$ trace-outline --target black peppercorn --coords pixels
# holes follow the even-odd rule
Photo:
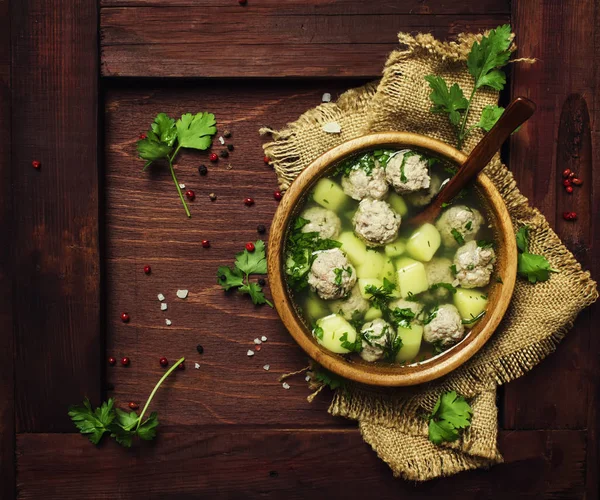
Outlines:
[[[231,132],[227,130],[225,132],[224,130],[223,137],[226,138],[230,138],[231,136]]]
[[[199,166],[198,169],[199,174],[203,176],[207,175],[208,170],[206,166],[202,164],[202,165]]]
[[[217,199],[217,197],[215,193],[211,193],[210,192],[209,197],[211,201],[216,201]]]
[[[229,153],[227,149],[225,149],[220,151],[220,156],[223,158],[227,158],[229,155]]]
[[[266,283],[265,279],[264,278],[260,278],[259,280],[258,278],[258,284],[262,287],[264,287]]]
[[[234,150],[234,146],[233,144],[229,144],[226,146],[228,151],[230,151],[230,152]]]
[[[204,349],[202,345],[198,344],[196,348],[198,353],[203,355]]]
[[[263,225],[261,224],[257,226],[257,232],[260,234],[264,234],[266,231],[266,227]]]

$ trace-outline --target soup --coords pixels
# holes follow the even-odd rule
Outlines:
[[[382,149],[362,153],[345,160],[334,167],[329,176],[319,179],[300,207],[288,230],[285,248],[285,272],[288,288],[296,309],[317,342],[329,351],[365,362],[410,364],[431,358],[463,340],[486,312],[488,287],[493,275],[495,256],[493,234],[485,209],[474,189],[466,189],[449,204],[434,223],[414,228],[402,223],[427,205],[455,172],[454,166],[419,151]]]

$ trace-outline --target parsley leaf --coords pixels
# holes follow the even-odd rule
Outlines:
[[[490,31],[488,35],[483,37],[480,43],[476,42],[473,45],[467,60],[467,65],[469,70],[475,81],[475,88],[478,89],[484,86],[490,87],[496,90],[502,90],[506,81],[506,77],[503,71],[497,69],[507,64],[510,56],[511,33],[511,29],[510,25],[502,25]]]
[[[333,390],[344,387],[346,383],[345,379],[333,373],[319,365],[314,365],[311,371],[311,378],[327,386]]]
[[[322,340],[324,335],[324,331],[323,328],[317,325],[315,325],[313,329],[313,335],[320,340]]]
[[[186,113],[176,122],[177,136],[179,147],[183,147],[204,150],[208,149],[212,142],[212,137],[216,132],[216,122],[214,114],[210,113],[197,113],[195,116],[190,113]]]
[[[109,433],[121,446],[131,447],[134,436],[144,440],[152,440],[156,435],[159,422],[155,411],[147,419],[143,420],[144,415],[158,389],[167,377],[184,362],[186,358],[181,358],[169,368],[154,387],[139,417],[135,411],[127,412],[114,407],[114,402],[111,398],[93,411],[89,399],[85,399],[82,406],[70,406],[68,413],[72,421],[82,434],[87,435],[92,443],[98,444],[105,433]]]
[[[457,395],[456,391],[452,391],[440,395],[432,412],[429,416],[429,440],[435,444],[440,444],[443,442],[451,442],[457,440],[460,435],[460,431],[467,428],[471,425],[472,409],[463,397]]]
[[[448,113],[450,121],[453,125],[458,126],[461,120],[462,116],[459,111],[465,110],[468,106],[469,102],[465,97],[462,90],[456,82],[449,89],[446,82],[442,77],[433,75],[428,75],[424,77],[432,90],[430,98],[433,103],[432,112],[437,114],[442,113]]]
[[[516,240],[518,249],[522,252],[527,252],[529,244],[528,226],[521,226],[518,230],[516,234]]]
[[[504,111],[504,108],[496,105],[488,105],[483,108],[480,120],[474,127],[480,128],[487,132],[489,132],[496,123]]]
[[[226,291],[236,287],[241,294],[248,294],[255,305],[266,304],[273,308],[273,305],[265,296],[260,285],[254,282],[250,282],[249,276],[255,274],[267,274],[267,267],[265,249],[265,243],[261,240],[259,240],[254,243],[255,249],[252,253],[245,249],[236,255],[236,259],[233,267],[224,266],[220,266],[217,271],[217,282]]]
[[[89,440],[94,444],[98,444],[105,433],[109,431],[109,427],[115,419],[114,408],[114,402],[112,398],[105,402],[95,410],[92,410],[91,404],[88,398],[83,401],[83,406],[70,406],[68,413],[75,425],[79,430],[81,434],[88,435]]]
[[[369,299],[373,304],[373,306],[383,311],[388,308],[388,302],[393,298],[392,295],[395,289],[395,285],[390,281],[385,276],[383,280],[383,284],[381,287],[377,287],[374,285],[367,285],[364,289],[366,293],[370,295]]]
[[[462,245],[466,242],[465,241],[463,236],[457,229],[453,228],[451,229],[451,233],[456,241],[459,245]]]
[[[559,272],[551,268],[549,261],[542,255],[533,254],[528,252],[529,244],[529,230],[528,226],[521,226],[516,234],[517,246],[519,251],[518,258],[518,263],[517,271],[519,275],[528,279],[531,284],[548,280],[551,272]]]
[[[391,322],[396,328],[401,327],[411,329],[411,322],[415,317],[414,311],[410,308],[401,308],[397,307],[390,311],[390,318]]]
[[[145,138],[139,140],[136,144],[138,154],[140,158],[147,160],[144,166],[144,170],[155,161],[163,159],[167,161],[171,175],[175,184],[178,194],[187,216],[191,217],[189,209],[181,191],[173,165],[176,156],[181,148],[206,149],[211,145],[212,137],[216,132],[216,123],[214,115],[210,113],[200,113],[193,115],[189,113],[185,114],[176,122],[165,113],[159,113],[155,118]]]

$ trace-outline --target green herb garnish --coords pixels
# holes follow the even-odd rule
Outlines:
[[[344,332],[340,338],[340,344],[342,348],[346,349],[351,352],[358,353],[362,351],[362,342],[361,337],[358,333],[354,342],[348,342],[348,333]]]
[[[456,293],[457,289],[452,284],[443,282],[439,282],[441,283],[436,283],[430,286],[428,290],[433,291],[440,288],[444,288],[451,292],[452,293]]]
[[[431,75],[425,77],[432,91],[430,97],[433,104],[431,112],[447,114],[450,122],[456,130],[458,148],[461,149],[466,138],[474,128],[479,128],[489,131],[501,115],[504,110],[498,106],[492,105],[485,107],[477,123],[466,130],[466,125],[473,98],[476,92],[483,87],[487,87],[497,90],[502,90],[506,82],[506,75],[500,68],[508,63],[512,38],[510,25],[503,25],[492,30],[478,42],[474,43],[467,60],[468,69],[474,80],[473,89],[468,100],[459,85],[455,83],[450,86],[442,77]]]
[[[409,308],[400,308],[398,307],[390,311],[390,322],[397,328],[401,327],[411,329],[411,321],[415,318],[415,314],[413,310]]]
[[[476,322],[483,317],[486,313],[485,309],[484,311],[480,312],[477,316],[473,316],[471,313],[471,318],[462,320],[462,324],[469,325],[470,325]]]
[[[317,325],[315,325],[315,326],[313,329],[313,335],[320,340],[322,340],[324,335],[324,331],[323,328]]]
[[[465,241],[463,236],[457,229],[453,228],[451,229],[451,233],[454,238],[459,245],[463,245]]]
[[[471,424],[472,409],[463,397],[457,395],[456,391],[452,391],[440,395],[432,412],[428,417],[429,423],[429,440],[435,444],[440,444],[443,442],[452,442],[459,438],[461,430],[468,428]]]
[[[528,226],[522,226],[517,232],[516,236],[518,251],[518,267],[517,271],[519,275],[528,279],[530,283],[542,282],[548,280],[551,272],[559,272],[551,267],[549,261],[542,255],[533,254],[528,252],[529,244]]]
[[[477,246],[483,249],[492,248],[493,248],[494,244],[494,243],[489,241],[483,240],[477,240]]]
[[[173,166],[174,160],[181,148],[204,150],[208,149],[212,142],[212,137],[216,132],[216,123],[215,116],[211,113],[184,114],[177,122],[164,113],[159,113],[155,118],[144,139],[137,141],[137,150],[140,158],[147,160],[144,166],[144,170],[154,162],[160,160],[166,160],[180,199],[184,207],[187,216],[191,217],[189,210],[182,193]]]
[[[405,174],[405,166],[407,159],[416,155],[418,155],[418,153],[414,151],[408,151],[404,153],[403,152],[402,163],[401,161],[400,172],[401,183],[406,183],[408,179],[407,178]]]
[[[186,358],[181,358],[163,375],[153,389],[139,417],[135,411],[126,412],[114,407],[114,402],[112,398],[105,402],[99,407],[93,410],[89,399],[85,399],[82,406],[71,406],[67,413],[81,434],[87,435],[90,441],[97,445],[105,434],[109,433],[119,444],[125,447],[131,447],[134,437],[138,437],[143,440],[152,440],[156,435],[159,423],[156,411],[152,413],[145,421],[143,418],[155,394],[162,383]]]
[[[249,281],[250,275],[256,274],[263,275],[267,273],[267,267],[264,242],[261,240],[255,241],[255,249],[252,253],[245,250],[237,254],[234,266],[231,268],[227,266],[219,266],[217,273],[217,283],[221,285],[224,290],[227,291],[233,288],[237,288],[240,293],[250,295],[253,303],[257,305],[266,304],[273,308],[273,304],[265,298],[262,288],[258,283]]]

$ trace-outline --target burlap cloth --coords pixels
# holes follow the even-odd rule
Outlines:
[[[515,228],[527,223],[530,228],[530,251],[545,255],[557,272],[548,281],[534,285],[518,278],[511,304],[501,325],[483,349],[467,363],[444,378],[422,386],[390,389],[351,384],[347,388],[336,392],[329,410],[331,414],[357,420],[363,437],[392,469],[395,476],[420,481],[499,463],[502,459],[497,447],[497,422],[496,387],[524,374],[552,352],[572,325],[578,313],[598,298],[596,284],[562,243],[539,210],[529,206],[527,199],[520,193],[510,172],[496,157],[485,170],[505,200]],[[455,145],[455,135],[445,115],[430,113],[429,88],[424,79],[427,74],[442,75],[449,83],[458,82],[468,96],[474,84],[464,62],[476,35],[460,34],[456,42],[439,42],[430,35],[411,36],[400,32],[399,39],[402,48],[389,55],[381,80],[346,92],[334,103],[325,103],[304,113],[298,120],[279,131],[264,129],[260,133],[272,135],[272,141],[264,145],[265,154],[271,159],[282,189],[286,189],[299,172],[321,154],[342,142],[369,132],[394,130],[421,133]],[[453,389],[469,399],[473,409],[472,425],[457,442],[437,447],[428,440],[428,425],[423,415],[432,410],[439,394]],[[497,103],[498,92],[487,90],[476,93],[469,120],[474,123],[484,106]],[[321,126],[334,120],[341,125],[341,135],[323,132]],[[481,137],[481,133],[473,132],[463,150],[470,151]]]

